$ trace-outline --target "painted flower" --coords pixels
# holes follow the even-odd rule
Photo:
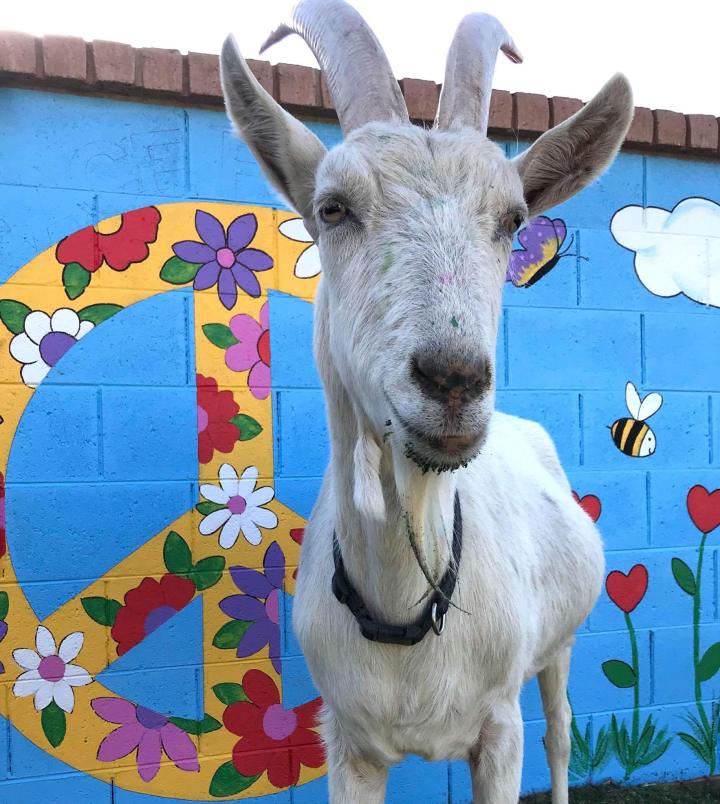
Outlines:
[[[305,528],[295,528],[290,530],[290,536],[298,545],[302,546],[304,536]],[[297,578],[298,570],[297,566],[293,571],[292,577],[295,581]]]
[[[639,564],[632,567],[628,574],[618,571],[614,571],[608,574],[606,581],[606,590],[613,603],[628,615],[637,607],[644,597],[647,591],[649,578],[648,571],[644,565]]]
[[[199,372],[196,376],[197,398],[198,449],[200,463],[206,464],[211,461],[215,451],[230,454],[238,440],[238,427],[230,420],[239,412],[239,407],[234,400],[232,391],[228,390],[219,391],[216,379],[202,376]]]
[[[22,364],[21,375],[24,383],[33,388],[37,387],[47,374],[54,367],[70,348],[93,329],[94,325],[91,321],[81,321],[76,312],[68,308],[60,308],[50,316],[43,311],[37,310],[29,313],[24,320],[24,331],[14,336],[10,343],[10,354],[17,361]]]
[[[2,642],[7,636],[9,629],[7,619],[9,608],[9,597],[7,591],[0,591],[0,642]],[[6,673],[4,663],[0,660],[0,674]]]
[[[117,217],[99,225],[86,227],[60,241],[56,249],[56,259],[63,264],[77,263],[88,272],[95,272],[105,262],[112,270],[125,271],[131,264],[145,261],[149,252],[148,245],[156,240],[161,216],[157,208],[151,206],[124,213],[120,217],[119,223],[113,231],[105,232],[108,223],[112,225],[117,223]]]
[[[50,631],[43,626],[38,626],[36,634],[36,651],[31,649],[16,649],[13,653],[14,660],[25,671],[17,679],[12,690],[17,697],[34,696],[34,704],[37,711],[43,710],[53,701],[66,713],[72,712],[74,705],[73,687],[89,685],[93,680],[87,671],[78,665],[72,663],[82,649],[84,638],[82,632],[74,632],[65,637],[58,648]]]
[[[98,749],[97,760],[104,762],[113,762],[125,757],[135,751],[138,773],[144,782],[150,782],[159,772],[163,751],[178,769],[190,772],[199,772],[200,768],[197,750],[189,736],[165,716],[144,707],[135,705],[121,698],[105,697],[91,700],[91,707],[103,721],[120,726],[103,739]]]
[[[313,729],[317,724],[317,715],[322,699],[316,699],[293,709],[285,709],[281,704],[278,690],[273,680],[260,670],[252,669],[245,673],[242,680],[242,687],[249,700],[233,703],[225,709],[223,720],[226,728],[241,739],[234,746],[232,759],[235,770],[247,777],[253,777],[267,771],[270,783],[281,789],[297,784],[301,766],[317,768],[324,763],[325,757],[320,735]]]
[[[602,505],[600,499],[594,495],[586,495],[581,498],[575,491],[572,491],[573,498],[595,523],[598,521],[602,512]]]
[[[138,586],[128,591],[124,597],[124,604],[118,611],[110,634],[117,644],[117,656],[124,654],[186,606],[194,597],[196,588],[192,581],[167,572],[159,581],[153,578],[144,578]]]
[[[279,593],[282,589],[285,572],[285,558],[282,550],[276,541],[268,547],[263,560],[264,573],[245,567],[230,567],[230,574],[234,583],[243,594],[229,596],[220,601],[220,608],[227,616],[250,624],[237,645],[237,657],[242,658],[250,657],[268,646],[271,660],[275,670],[279,675],[281,667],[280,656]]]
[[[230,330],[238,342],[227,349],[225,355],[226,365],[232,370],[238,372],[248,371],[247,384],[254,397],[261,400],[267,398],[270,392],[270,347],[268,302],[260,308],[259,321],[246,314],[235,315],[229,322]]]
[[[262,540],[261,528],[274,529],[278,522],[276,514],[262,506],[274,498],[274,490],[270,487],[255,488],[258,472],[256,466],[247,467],[239,479],[235,470],[230,464],[221,464],[219,471],[220,485],[206,484],[201,485],[200,492],[204,498],[218,507],[202,519],[198,528],[202,535],[208,535],[220,530],[219,543],[226,550],[234,545],[241,531],[246,540],[252,545],[259,545]]]
[[[279,227],[280,232],[287,238],[297,242],[311,244],[302,251],[296,262],[294,269],[295,276],[302,279],[316,277],[321,271],[319,250],[305,227],[301,218],[295,218],[284,221]]]
[[[696,485],[689,490],[687,497],[687,506],[688,512],[695,526],[703,533],[709,533],[720,526],[720,488],[711,492],[701,485]]]
[[[240,216],[231,222],[226,231],[221,223],[213,215],[197,209],[195,219],[195,227],[202,242],[182,241],[172,245],[175,255],[188,263],[201,264],[193,283],[194,290],[204,290],[217,285],[219,299],[226,309],[232,309],[237,300],[237,287],[255,299],[261,295],[261,288],[255,273],[268,270],[273,266],[273,259],[263,251],[248,247],[255,236],[258,226],[256,216],[251,213]]]

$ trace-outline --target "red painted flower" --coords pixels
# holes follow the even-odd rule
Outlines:
[[[151,206],[121,214],[120,228],[110,233],[104,233],[97,227],[86,227],[60,241],[56,249],[56,259],[63,264],[77,263],[88,272],[95,272],[104,262],[113,270],[124,271],[133,263],[141,262],[147,258],[149,252],[148,245],[156,241],[161,212]]]
[[[136,587],[125,594],[125,605],[118,610],[115,622],[111,630],[111,636],[117,643],[117,652],[120,657],[133,647],[141,642],[146,636],[168,620],[190,602],[194,596],[197,587],[190,580],[168,573],[158,581],[152,578],[146,578]]]
[[[720,488],[710,492],[701,485],[697,485],[690,489],[687,498],[687,506],[690,517],[697,528],[703,533],[709,533],[720,525]]]
[[[631,613],[641,602],[647,591],[649,578],[647,568],[643,565],[639,564],[632,567],[627,575],[619,571],[610,572],[606,580],[606,589],[609,597],[615,605],[627,614]]]
[[[4,476],[0,471],[0,557],[4,556],[7,550],[6,539],[6,517],[5,494],[5,483]]]
[[[295,528],[290,530],[290,536],[297,544],[302,545],[304,537],[304,528]],[[297,579],[298,568],[293,571],[292,576],[293,580]]]
[[[230,420],[239,412],[239,407],[234,400],[232,391],[226,390],[220,391],[216,380],[197,373],[196,378],[197,396],[198,450],[200,463],[207,464],[212,460],[214,452],[231,453],[238,440],[239,430]]]
[[[227,729],[241,738],[233,748],[233,763],[237,772],[249,778],[267,772],[270,783],[281,790],[298,783],[301,766],[317,768],[324,763],[325,757],[319,734],[314,729],[321,699],[316,699],[293,709],[286,709],[281,705],[279,693],[274,681],[262,671],[254,669],[247,671],[242,680],[243,689],[249,701],[233,703],[225,711],[223,720]]]
[[[586,495],[581,498],[579,496],[574,490],[572,493],[575,500],[591,518],[593,522],[597,522],[602,512],[602,507],[600,499],[594,495]]]

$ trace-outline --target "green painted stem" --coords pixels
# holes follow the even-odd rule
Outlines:
[[[625,617],[626,623],[629,633],[631,645],[632,665],[635,676],[632,726],[631,740],[633,746],[637,746],[639,735],[639,719],[640,715],[639,711],[640,703],[640,684],[639,661],[636,633],[629,614],[625,612]]]
[[[698,559],[695,577],[695,593],[693,597],[693,649],[694,671],[694,687],[696,704],[699,716],[707,733],[712,732],[702,700],[701,682],[699,678],[698,669],[700,661],[700,628],[701,606],[701,585],[704,554],[708,533],[703,533],[699,548]],[[715,770],[715,759],[713,756],[709,769],[711,776]]]

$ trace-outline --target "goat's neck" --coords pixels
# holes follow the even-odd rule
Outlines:
[[[407,532],[409,514],[416,536],[416,541],[433,578],[438,581],[447,568],[451,553],[455,480],[451,474],[425,476],[413,465],[405,465],[399,469],[396,462],[407,461],[401,448],[393,450],[390,444],[383,445],[380,478],[385,504],[385,518],[381,521],[359,512],[354,501],[355,469],[353,454],[359,434],[357,416],[344,388],[338,383],[326,388],[332,450],[330,469],[335,509],[335,528],[349,577],[374,615],[386,621],[399,624],[413,621],[421,615],[429,586],[414,554]],[[411,504],[406,492],[413,490],[411,496],[423,503],[427,494],[425,522],[420,523],[420,511],[408,511]]]

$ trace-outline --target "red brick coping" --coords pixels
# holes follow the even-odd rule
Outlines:
[[[220,107],[222,100],[218,76],[218,56],[214,55],[155,48],[134,48],[127,44],[105,41],[87,42],[78,37],[48,36],[40,38],[17,32],[0,32],[0,86],[24,86],[42,89],[120,96],[144,100]],[[625,145],[635,149],[680,153],[720,158],[718,118],[711,115],[691,114],[638,107]],[[493,135],[513,138],[517,136],[534,137],[568,117],[582,105],[580,100],[522,92],[493,90],[489,126]],[[319,70],[304,66],[249,60],[250,67],[262,85],[287,109],[308,117],[331,119],[335,117],[332,102]],[[404,77],[400,82],[412,119],[421,122],[431,122],[434,116],[440,87],[432,81]]]

